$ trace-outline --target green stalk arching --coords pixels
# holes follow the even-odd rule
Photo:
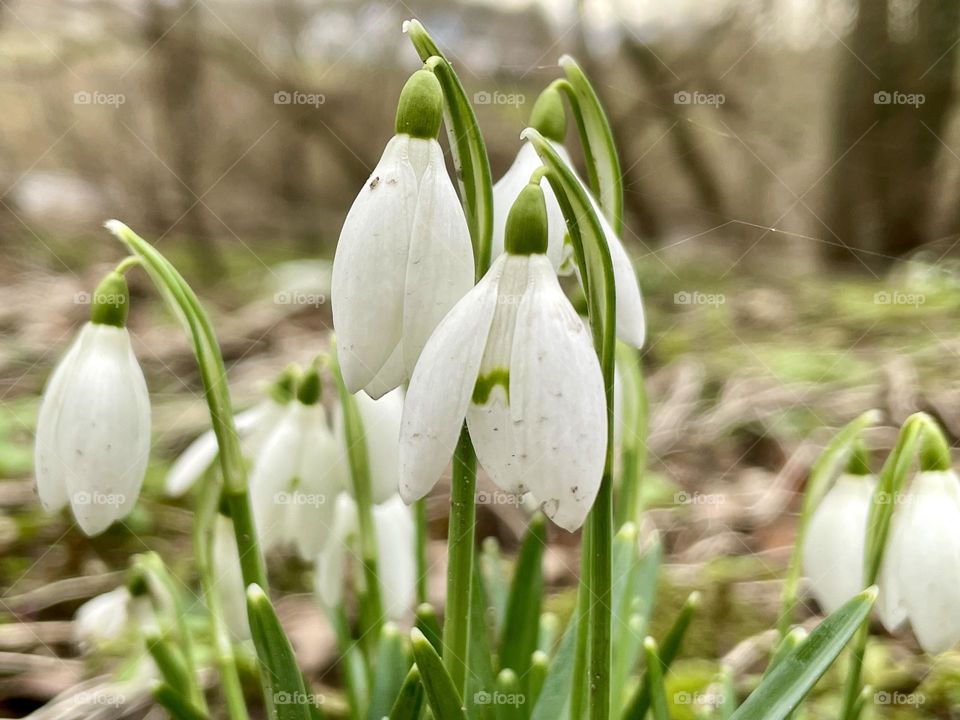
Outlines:
[[[781,640],[785,637],[791,626],[797,601],[799,581],[801,576],[803,548],[807,530],[814,511],[825,493],[827,483],[845,463],[857,439],[864,430],[879,421],[880,415],[878,411],[872,410],[862,414],[846,425],[828,444],[811,469],[805,492],[783,590],[777,629]]]
[[[360,551],[365,581],[364,622],[362,637],[369,638],[372,642],[367,644],[369,651],[375,647],[383,622],[383,609],[377,568],[378,557],[376,529],[373,516],[373,502],[369,460],[364,428],[355,399],[346,388],[336,358],[336,349],[333,345],[328,358],[337,389],[343,415],[350,471],[358,515]]]
[[[642,365],[638,351],[618,340],[616,350],[616,362],[621,377],[623,406],[619,411],[625,419],[622,433],[621,470],[618,501],[616,508],[616,525],[618,529],[628,522],[639,522],[640,482],[645,471],[649,408],[644,381]]]
[[[603,376],[607,414],[607,442],[603,475],[595,502],[588,518],[589,550],[583,562],[589,588],[588,596],[587,626],[581,626],[580,633],[589,633],[588,675],[591,720],[609,720],[612,661],[611,639],[612,531],[613,520],[612,487],[614,410],[613,403],[616,318],[616,300],[612,260],[603,230],[592,203],[581,183],[544,137],[534,129],[528,128],[522,134],[534,147],[548,170],[546,174],[566,219],[588,303],[588,316]]]
[[[231,720],[248,720],[249,717],[236,664],[230,632],[223,618],[222,602],[215,578],[217,570],[213,565],[213,553],[212,542],[221,487],[219,482],[209,481],[201,486],[196,505],[193,538],[195,562],[209,616],[215,656],[223,694]]]

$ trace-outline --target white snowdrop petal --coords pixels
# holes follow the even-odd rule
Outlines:
[[[303,408],[302,444],[296,476],[298,482],[288,505],[287,525],[300,555],[304,560],[310,560],[319,553],[331,529],[334,498],[345,488],[346,479],[342,473],[344,465],[339,461],[344,452],[327,424],[324,408],[319,404]]]
[[[907,611],[903,601],[900,587],[898,567],[902,540],[902,514],[895,509],[888,537],[887,544],[878,578],[879,595],[876,606],[876,613],[881,622],[888,632],[894,633],[907,623]]]
[[[66,466],[56,450],[56,431],[63,402],[63,395],[74,371],[76,360],[84,335],[88,334],[91,324],[87,323],[83,328],[55,369],[44,391],[38,413],[35,442],[35,474],[37,491],[44,509],[48,512],[56,512],[66,506],[69,500],[66,484]]]
[[[434,486],[450,459],[474,388],[497,300],[497,286],[506,256],[501,255],[476,287],[460,300],[438,326],[426,345],[413,374],[404,405],[401,425],[399,463],[401,497],[408,503],[423,497]]]
[[[288,510],[292,489],[290,485],[298,470],[301,444],[301,414],[304,408],[299,402],[293,402],[282,420],[266,440],[254,463],[250,474],[249,489],[256,527],[265,551],[284,544],[288,536]]]
[[[368,462],[370,472],[373,503],[379,504],[396,495],[399,481],[399,440],[403,406],[403,391],[399,387],[377,400],[373,400],[364,393],[359,393],[354,396],[364,429]],[[341,451],[340,463],[343,467],[342,472],[348,486],[350,476],[345,431],[343,424],[343,412],[338,408],[335,418],[335,432]]]
[[[75,613],[73,627],[74,641],[81,645],[93,645],[118,639],[126,629],[129,619],[130,594],[124,585],[94,597],[80,606]]]
[[[600,485],[605,459],[607,424],[602,374],[589,333],[562,292],[552,267],[544,256],[530,256],[531,284],[519,307],[510,368],[510,432],[514,437],[515,455],[510,458],[522,483],[540,500],[545,513],[557,524],[571,531],[579,527],[589,511]],[[478,459],[482,451],[477,447]]]
[[[315,590],[317,595],[328,608],[334,608],[342,602],[343,596],[345,561],[347,554],[352,552],[350,545],[358,531],[358,521],[356,503],[347,493],[340,493],[335,500],[333,526],[325,544],[317,556],[315,563]]]
[[[404,284],[410,234],[417,194],[417,178],[408,156],[410,136],[398,135],[390,140],[379,163],[353,203],[342,228],[334,259],[331,282],[331,292],[333,319],[338,338],[337,352],[345,384],[354,393],[368,384],[385,364],[401,339]]]
[[[406,265],[402,343],[405,380],[411,375],[421,351],[435,328],[456,302],[474,286],[474,258],[468,226],[456,192],[446,170],[442,149],[436,140],[411,139],[411,144],[426,143],[429,160],[421,179]]]
[[[378,571],[384,611],[392,620],[401,620],[408,615],[414,603],[416,587],[415,527],[411,509],[395,494],[388,501],[373,508],[378,550]]]
[[[128,333],[124,328],[94,324],[84,333],[72,375],[63,392],[55,433],[55,451],[66,467],[66,485],[74,515],[82,530],[89,535],[100,534],[116,520],[126,515],[135,505],[146,470],[150,445],[150,415],[149,398],[143,374],[133,354]]]
[[[634,267],[620,239],[606,220],[598,206],[594,203],[601,220],[610,251],[613,266],[616,295],[617,337],[626,343],[640,349],[644,344],[646,331],[644,309],[639,284]]]
[[[219,514],[216,519],[212,549],[215,584],[223,612],[224,622],[236,641],[244,640],[250,637],[250,631],[245,597],[245,590],[235,533],[232,521]]]
[[[956,475],[952,472],[922,472],[916,477],[902,508],[902,533],[896,569],[900,592],[912,627],[919,643],[929,653],[944,652],[960,640],[960,614],[956,611],[960,604],[960,494]]]
[[[863,566],[867,518],[876,481],[873,477],[842,475],[824,497],[812,515],[803,548],[803,569],[810,582],[812,593],[826,614],[832,613],[864,588]]]
[[[254,458],[267,438],[281,421],[288,411],[290,403],[280,403],[270,398],[249,411],[236,416],[237,428],[241,436],[241,450],[246,458]],[[260,412],[255,412],[259,408]]]

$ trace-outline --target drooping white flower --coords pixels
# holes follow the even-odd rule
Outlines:
[[[333,499],[343,487],[341,451],[329,425],[324,408],[319,401],[320,384],[316,369],[311,369],[304,376],[295,401],[290,403],[285,415],[265,441],[254,463],[250,478],[250,491],[256,525],[265,550],[288,545],[294,545],[303,559],[312,559],[320,550],[330,526]]]
[[[921,471],[894,510],[894,522],[885,557],[887,564],[881,582],[881,593],[890,592],[902,613],[906,615],[921,647],[929,653],[943,652],[960,641],[960,512],[960,481],[954,471]]]
[[[645,339],[645,319],[642,298],[634,267],[620,239],[600,209],[586,184],[577,176],[591,200],[602,227],[611,255],[616,287],[617,334],[620,339],[637,348],[642,347]],[[524,142],[512,166],[493,187],[494,219],[492,242],[493,258],[503,251],[507,215],[522,189],[530,182],[531,174],[543,165],[533,146],[528,142]],[[565,114],[558,90],[549,86],[538,99],[531,114],[530,125],[539,130],[566,164],[572,169],[574,165],[562,143],[566,132]],[[572,251],[565,242],[567,230],[562,210],[546,178],[539,181],[545,197],[548,222],[548,236],[547,255],[559,273],[572,265]]]
[[[374,504],[384,503],[397,493],[398,483],[399,441],[401,420],[403,408],[403,390],[398,388],[375,401],[363,392],[356,393],[354,397],[363,427],[364,438],[370,475],[372,498]],[[334,422],[335,434],[342,450],[341,460],[343,477],[349,477],[348,451],[342,409],[338,406]]]
[[[286,370],[271,389],[268,397],[249,409],[236,415],[234,421],[237,432],[240,437],[242,452],[247,459],[255,457],[270,433],[281,420],[291,399],[293,374]],[[211,428],[199,436],[189,445],[171,466],[165,481],[165,493],[171,497],[179,497],[189,490],[214,462],[219,452],[219,447],[214,433]]]
[[[36,429],[35,460],[36,485],[41,502],[48,512],[55,512],[69,504],[80,528],[89,536],[103,532],[115,521],[126,516],[134,508],[145,475],[150,449],[150,401],[143,373],[134,355],[125,323],[128,295],[126,283],[121,274],[111,273],[98,287],[94,295],[91,318],[53,373],[41,400]]]
[[[803,547],[803,566],[805,575],[809,578],[812,593],[825,613],[831,613],[864,589],[864,557],[868,515],[877,481],[873,475],[842,474],[826,494],[812,515]]]
[[[214,577],[225,624],[235,640],[244,640],[250,637],[250,633],[246,602],[245,585],[243,579],[235,533],[232,522],[229,518],[218,514],[215,525],[212,548]]]
[[[84,649],[93,649],[118,641],[127,633],[137,631],[145,634],[156,628],[157,624],[153,609],[147,596],[133,597],[126,586],[120,586],[115,589],[94,597],[82,604],[75,613],[73,627],[73,640]]]
[[[408,614],[413,604],[416,588],[415,527],[411,511],[398,495],[394,494],[387,501],[373,507],[373,515],[377,545],[377,568],[383,609],[391,619],[400,620]],[[315,591],[326,607],[335,608],[342,600],[346,564],[351,560],[355,560],[353,576],[356,582],[362,583],[364,579],[361,565],[358,538],[359,526],[356,503],[348,493],[341,493],[337,498],[333,528],[323,549],[316,558],[315,571]]]
[[[400,495],[409,503],[425,495],[439,478],[454,449],[465,416],[479,461],[491,478],[504,492],[520,494],[530,491],[542,504],[545,514],[562,527],[572,531],[582,524],[599,488],[606,450],[607,424],[603,379],[590,334],[563,293],[546,254],[546,213],[541,188],[530,183],[521,194],[507,222],[507,248],[476,287],[462,299],[442,321],[424,349],[407,393],[401,429],[400,466]]]
[[[472,287],[474,276],[473,252],[465,216],[445,167],[443,152],[436,138],[442,111],[442,90],[432,72],[420,70],[412,76],[403,90],[397,115],[397,134],[389,141],[381,159],[351,207],[337,245],[332,274],[332,307],[339,361],[346,387],[353,393],[363,389],[375,399],[406,382],[428,337],[449,309]]]

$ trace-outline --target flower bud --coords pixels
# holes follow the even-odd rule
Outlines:
[[[300,403],[304,405],[314,405],[319,401],[322,389],[319,374],[315,367],[310,367],[304,374],[300,380],[297,390],[297,398]]]
[[[129,304],[129,292],[127,283],[123,274],[114,271],[108,274],[100,283],[95,290],[91,302],[91,321],[96,324],[107,325],[121,328],[125,328]]]
[[[443,108],[443,92],[439,82],[433,73],[427,70],[419,70],[410,77],[403,88],[398,105],[396,119],[396,133],[408,135],[415,138],[428,139],[436,138],[441,124]]]
[[[530,183],[520,192],[507,217],[505,237],[505,251],[513,255],[546,254],[548,236],[547,231],[547,214],[543,191],[538,184],[539,178],[537,183]]]

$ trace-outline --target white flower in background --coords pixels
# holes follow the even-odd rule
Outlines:
[[[607,423],[603,379],[591,336],[560,287],[555,273],[546,255],[546,212],[541,189],[529,183],[512,209],[507,225],[507,252],[501,255],[478,285],[462,299],[442,321],[424,349],[407,393],[401,430],[400,461],[400,494],[407,503],[424,496],[439,479],[454,449],[465,416],[479,461],[495,484],[508,493],[532,492],[552,521],[571,531],[582,525],[597,493],[603,470],[607,436]]]
[[[890,602],[895,604],[887,619],[895,625],[902,617],[908,619],[919,644],[928,653],[941,653],[960,641],[960,510],[960,481],[954,471],[921,471],[895,508],[880,585],[881,595],[888,594]]]
[[[398,451],[401,421],[403,409],[403,390],[398,388],[375,401],[363,392],[356,393],[354,397],[363,427],[368,462],[373,503],[378,504],[386,501],[397,493],[399,472],[398,467],[399,460]],[[338,404],[334,422],[335,434],[342,450],[341,460],[343,477],[350,478],[347,442],[341,408]]]
[[[249,409],[236,415],[234,419],[236,429],[241,441],[241,450],[247,459],[255,457],[265,440],[283,417],[292,396],[292,389],[295,378],[293,371],[289,368],[275,382],[267,398]],[[211,428],[197,437],[183,452],[171,466],[165,481],[165,493],[171,497],[178,497],[187,492],[215,461],[220,451],[215,434]]]
[[[150,449],[150,402],[144,376],[133,352],[125,323],[129,297],[126,282],[120,273],[111,273],[97,288],[92,299],[91,318],[53,373],[41,400],[36,429],[35,460],[36,485],[41,502],[48,512],[55,512],[69,504],[80,527],[89,536],[101,533],[115,521],[128,515],[135,505],[145,475]]]
[[[864,589],[863,569],[868,516],[877,479],[871,475],[858,475],[845,473],[839,477],[812,514],[803,547],[803,566],[805,575],[809,578],[812,593],[825,613],[830,614]]]
[[[215,523],[212,549],[214,576],[225,623],[235,640],[244,640],[250,638],[250,633],[246,602],[245,584],[243,580],[239,553],[232,521],[228,518],[218,514]]]
[[[78,608],[74,616],[73,631],[74,640],[80,647],[88,650],[110,644],[119,640],[129,632],[137,631],[145,634],[156,628],[157,624],[149,598],[145,595],[133,597],[126,586],[121,586],[110,591],[94,597],[87,601]]]
[[[319,551],[329,530],[333,499],[343,487],[341,450],[328,423],[324,408],[319,401],[320,381],[316,369],[312,368],[305,373],[298,389],[296,401],[291,402],[284,417],[265,441],[255,460],[250,477],[250,492],[256,525],[265,550],[288,545],[294,545],[303,559],[313,559]]]
[[[384,611],[392,620],[400,620],[410,613],[414,600],[416,589],[415,526],[411,510],[396,493],[389,500],[372,508],[377,544],[377,569]],[[315,591],[327,608],[334,608],[342,602],[346,563],[352,558],[356,560],[353,575],[355,582],[363,583],[364,579],[360,558],[358,538],[359,527],[356,503],[348,493],[341,493],[337,498],[333,528],[322,551],[317,555],[315,567]]]
[[[381,159],[351,207],[337,245],[332,274],[332,308],[340,367],[349,392],[363,390],[376,399],[407,381],[430,334],[453,305],[474,285],[474,261],[468,226],[453,185],[447,173],[442,150],[436,139],[442,112],[442,90],[431,71],[416,71],[404,87],[397,113],[397,134],[389,141]]]
[[[617,334],[620,339],[637,348],[642,347],[645,339],[645,319],[642,298],[634,267],[621,241],[599,207],[586,184],[580,180],[593,205],[607,239],[613,266],[616,290]],[[492,241],[492,254],[495,258],[503,251],[506,223],[509,211],[519,194],[530,181],[531,174],[543,165],[537,153],[529,142],[524,142],[514,163],[493,188],[494,222]],[[566,120],[561,97],[558,90],[549,86],[539,97],[531,114],[530,125],[538,130],[550,143],[564,162],[573,170],[574,164],[562,143],[566,132]],[[544,178],[540,182],[546,201],[548,232],[547,255],[556,270],[563,272],[573,264],[572,251],[565,242],[567,230],[562,211],[548,181]]]

